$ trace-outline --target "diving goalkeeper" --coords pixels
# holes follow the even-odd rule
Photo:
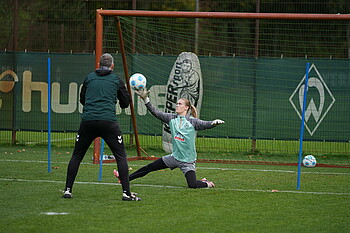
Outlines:
[[[203,130],[215,127],[215,126],[226,123],[224,121],[217,119],[213,121],[204,121],[197,118],[197,113],[196,108],[192,105],[188,99],[183,98],[178,100],[176,105],[175,114],[171,113],[165,113],[158,110],[151,104],[148,96],[149,92],[142,89],[136,92],[144,101],[149,112],[163,122],[168,123],[169,125],[172,137],[172,153],[161,158],[139,169],[128,177],[130,181],[144,176],[151,172],[162,169],[168,168],[172,169],[179,168],[183,173],[186,179],[189,188],[210,188],[215,186],[213,182],[209,181],[205,178],[197,181],[196,174],[196,168],[195,164],[197,155],[195,145],[196,130]],[[118,177],[118,172],[114,174]],[[190,110],[192,117],[189,116]]]

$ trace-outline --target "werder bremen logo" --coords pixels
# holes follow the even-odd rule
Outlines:
[[[335,102],[335,98],[326,84],[321,75],[313,63],[309,69],[309,75],[308,84],[306,105],[305,116],[305,120],[304,125],[307,130],[311,136],[315,133],[317,129],[320,125]],[[302,118],[302,111],[304,94],[305,84],[305,74],[301,81],[292,94],[289,99],[290,102],[294,109],[297,113],[300,119]]]

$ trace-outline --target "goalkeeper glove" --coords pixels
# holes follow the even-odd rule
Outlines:
[[[138,96],[139,95],[144,101],[146,105],[149,101],[148,94],[149,96],[150,90],[145,89],[147,88],[143,88],[139,90],[135,90],[135,92]]]
[[[216,125],[224,124],[225,122],[223,120],[217,119],[213,121],[212,121],[211,125],[217,126]]]
[[[143,88],[139,90],[135,90],[135,93],[141,97],[141,98],[145,100],[148,96],[150,92],[150,90],[146,91],[148,90],[145,88]]]

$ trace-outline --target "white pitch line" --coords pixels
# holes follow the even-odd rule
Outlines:
[[[51,139],[52,142],[56,142],[67,141],[71,140],[73,141],[77,138],[73,137],[75,138],[70,138],[58,139],[54,139],[56,140]],[[35,142],[26,142],[26,144],[32,144],[43,143],[47,143],[47,140],[43,141]]]
[[[329,195],[341,195],[350,196],[350,193],[345,193],[323,192],[311,192],[299,191],[277,190],[268,190],[246,189],[241,189],[219,188],[214,188],[214,190],[230,191],[249,192],[264,192],[268,193],[272,192],[277,193],[282,193],[303,194],[308,194]],[[26,182],[57,183],[65,183],[65,181],[40,180],[15,179],[4,178],[0,178],[0,181],[9,181]],[[146,187],[161,188],[166,188],[179,189],[186,188],[188,187],[158,185],[142,184],[132,184],[132,186]],[[77,181],[74,183],[79,184],[100,185],[121,185],[117,183],[95,182],[81,182]]]
[[[220,168],[202,167],[198,166],[196,167],[200,169],[211,170],[219,170],[238,171],[248,171],[267,172],[271,172],[290,173],[297,173],[297,171],[285,170],[277,170],[257,169],[246,169],[226,168]],[[324,172],[307,172],[303,171],[300,173],[307,174],[312,174],[331,175],[350,175],[350,173],[344,173]],[[0,162],[16,162],[35,163],[47,163],[47,161],[26,160],[13,160],[3,159],[5,160],[0,160]],[[116,166],[116,164],[114,163],[106,163],[102,165],[105,166]],[[50,162],[53,164],[68,164],[68,162]],[[96,166],[96,164],[84,162],[80,163],[86,165],[92,165]],[[142,165],[132,164],[131,167],[134,166],[141,167],[146,165]]]
[[[214,170],[225,170],[242,171],[251,171],[268,172],[273,172],[290,173],[297,173],[297,171],[283,170],[276,170],[258,169],[245,169],[225,168],[214,168],[204,167],[200,167],[201,169],[205,169],[209,170],[213,169]],[[314,174],[331,175],[350,175],[350,173],[342,173],[324,172],[303,172],[303,171],[300,173],[310,174]]]
[[[49,215],[66,215],[70,213],[66,212],[43,212],[40,214]]]

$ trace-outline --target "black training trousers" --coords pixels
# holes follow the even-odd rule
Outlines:
[[[77,135],[76,140],[75,147],[70,161],[68,166],[66,184],[66,191],[69,187],[71,191],[80,165],[89,147],[95,138],[100,137],[104,139],[104,140],[111,150],[116,159],[118,170],[119,173],[123,191],[128,195],[130,195],[129,179],[128,178],[129,174],[128,169],[127,156],[125,150],[122,134],[118,124],[115,122],[99,120],[93,120],[91,121],[82,121]]]

